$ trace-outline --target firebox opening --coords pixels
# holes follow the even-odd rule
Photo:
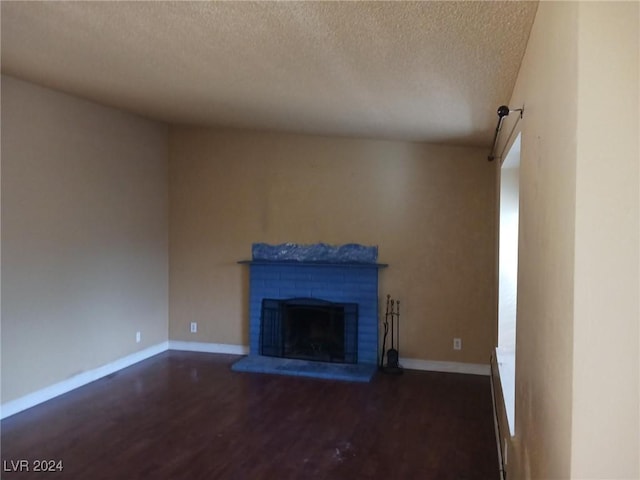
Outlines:
[[[294,304],[285,306],[284,315],[284,348],[286,357],[310,360],[333,361],[344,362],[344,308],[340,306],[331,306],[323,307]]]
[[[290,299],[286,300],[262,299],[261,338],[260,343],[262,355],[307,360],[338,363],[357,363],[357,303],[336,303],[315,299]]]

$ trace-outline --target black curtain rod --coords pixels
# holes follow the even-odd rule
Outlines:
[[[520,118],[524,117],[523,116],[524,108],[516,109],[510,109],[507,105],[502,105],[497,109],[498,121],[494,136],[491,152],[488,157],[488,161],[493,161],[495,158],[495,151],[497,144],[498,136],[501,129],[503,120],[507,116],[512,112],[520,112]]]

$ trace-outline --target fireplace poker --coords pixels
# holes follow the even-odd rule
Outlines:
[[[390,310],[384,322],[388,324],[387,318],[391,316],[391,348],[386,353],[387,359],[387,363],[383,370],[384,373],[397,374],[402,374],[403,370],[399,364],[399,306],[400,302],[392,299],[389,302],[390,306]],[[397,330],[397,337],[396,334],[396,328]]]
[[[385,318],[383,325],[384,329],[383,341],[379,368],[382,369],[384,368],[384,359],[386,351],[386,343],[387,337],[389,330],[389,324],[388,320],[390,312],[390,295],[387,295],[386,301],[386,305]]]
[[[396,349],[398,352],[398,356],[399,354],[399,332],[400,332],[399,328],[400,310],[400,303],[399,299],[396,303],[396,330]]]
[[[395,300],[391,299],[391,348],[387,352],[387,368],[396,368],[398,365],[398,352],[395,346]]]

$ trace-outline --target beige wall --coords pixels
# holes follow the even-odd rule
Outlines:
[[[541,2],[510,105],[513,109],[525,105],[525,116],[517,128],[522,131],[520,237],[516,374],[516,434],[508,441],[507,479],[587,479],[638,478],[638,136],[638,4]],[[508,432],[503,414],[501,434]],[[505,126],[507,132],[515,119],[511,117]]]
[[[168,309],[167,128],[160,124],[4,76],[2,83],[2,403],[10,401],[147,347],[167,340]],[[142,343],[135,343],[135,331],[142,331]]]
[[[640,6],[639,2],[617,3],[588,3],[580,4],[578,40],[578,106],[576,196],[575,293],[572,436],[571,477],[579,479],[640,479],[638,351],[639,303],[639,192],[640,78],[638,73],[640,54]]]
[[[453,148],[410,143],[204,129],[171,128],[170,139],[170,339],[247,345],[248,341],[248,271],[235,262],[250,258],[252,242],[341,243],[354,242],[379,246],[379,260],[391,266],[381,273],[380,297],[388,293],[402,301],[401,355],[419,359],[487,363],[495,338],[495,177],[492,165],[486,161],[486,149]],[[452,348],[452,337],[463,337],[463,350],[455,353]],[[198,322],[198,334],[190,334],[188,327],[190,321]]]
[[[571,438],[571,395],[573,332],[574,241],[577,95],[577,3],[563,2],[540,2],[510,106],[515,109],[525,105],[525,115],[518,125],[521,133],[519,262],[518,275],[515,434],[507,455],[507,478],[522,480],[568,478],[570,474]],[[511,114],[504,128],[508,132],[517,117]],[[501,430],[504,436],[510,431],[505,425]]]

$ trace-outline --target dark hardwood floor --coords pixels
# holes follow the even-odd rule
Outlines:
[[[408,371],[400,377],[378,374],[371,383],[351,383],[271,375],[231,372],[229,367],[238,356],[169,351],[2,421],[1,446],[4,479],[40,478],[97,479],[329,479],[374,479],[495,480],[499,478],[489,378],[480,376]],[[62,473],[9,472],[17,460],[28,460],[31,471],[35,460],[62,460]]]

